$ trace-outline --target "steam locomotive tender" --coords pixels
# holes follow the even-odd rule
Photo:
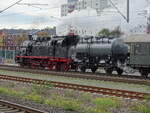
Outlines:
[[[75,70],[79,70],[83,72],[87,71],[85,70],[90,68],[92,72],[95,72],[99,67],[103,67],[107,73],[112,73],[112,71],[117,71],[119,75],[123,73],[123,71],[120,67],[125,64],[127,57],[128,53],[128,49],[127,45],[123,43],[121,39],[117,38],[95,37],[80,37],[76,35],[69,35],[67,36],[56,36],[52,38],[41,38],[33,39],[32,36],[29,36],[29,40],[23,42],[22,46],[19,53],[16,57],[16,62],[22,66],[26,66],[34,68],[46,68],[51,70],[66,71],[71,70],[69,69]]]

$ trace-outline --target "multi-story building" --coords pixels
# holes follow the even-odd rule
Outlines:
[[[64,17],[62,16],[67,16],[67,14],[68,14],[74,11],[74,10],[78,10],[79,11],[87,8],[88,7],[95,9],[96,9],[98,15],[100,15],[101,11],[108,6],[108,0],[79,0],[81,1],[75,0],[68,0],[68,3],[67,4],[63,4],[61,7],[61,16]]]

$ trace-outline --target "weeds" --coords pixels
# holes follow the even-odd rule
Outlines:
[[[87,110],[88,113],[107,113],[105,110],[96,108],[89,107]]]
[[[25,95],[25,92],[21,91],[18,92],[13,90],[7,89],[9,88],[0,87],[0,93],[6,95],[12,96],[21,97]]]
[[[50,106],[60,107],[66,110],[73,111],[81,110],[82,103],[79,101],[80,100],[68,98],[61,96],[56,95],[51,98],[52,99],[45,100],[45,104],[52,105]]]
[[[95,106],[96,107],[89,108],[89,111],[93,113],[107,113],[110,108],[115,108],[119,107],[120,103],[120,101],[116,99],[112,98],[96,98],[93,102]]]
[[[81,93],[79,96],[79,100],[81,100],[81,101],[86,103],[87,102],[91,102],[93,98],[91,94],[89,93]]]
[[[7,84],[6,87],[9,88],[14,88],[16,84],[14,83],[9,83],[11,84]]]
[[[33,101],[38,103],[42,103],[40,104],[44,103],[44,98],[43,100],[42,96],[39,95],[33,92],[33,93],[30,94],[25,96],[24,99]]]
[[[53,87],[50,85],[44,84],[46,85],[41,85],[33,84],[32,87],[28,88],[26,88],[27,90],[29,92],[26,92],[26,90],[22,89],[18,91],[13,90],[13,88],[1,87],[0,88],[0,93],[5,95],[19,97],[23,99],[33,101],[37,103],[44,104],[46,104],[50,106],[58,107],[62,108],[66,110],[73,111],[82,111],[88,113],[110,113],[108,112],[112,109],[116,109],[122,105],[121,101],[115,98],[107,98],[109,97],[103,98],[98,98],[94,97],[89,93],[82,93],[71,91],[73,90],[63,92],[63,95],[62,92],[58,93],[52,93],[49,95],[45,96],[45,92]],[[132,103],[130,107],[132,113],[150,113],[150,104],[145,102],[146,103],[137,104],[139,103]]]
[[[48,90],[52,88],[52,85],[46,83],[43,85],[37,84],[33,84],[31,89],[33,93],[34,92],[38,94],[43,94]]]
[[[77,97],[76,93],[74,92],[76,91],[70,90],[64,92],[64,96],[67,97],[76,99]]]
[[[133,113],[150,113],[150,105],[146,104],[143,103],[143,104],[134,103],[133,107],[132,105],[131,107],[131,111],[132,109]]]

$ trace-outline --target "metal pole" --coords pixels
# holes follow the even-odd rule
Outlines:
[[[129,12],[130,14],[130,9],[129,0],[127,0],[127,21],[129,24],[130,17],[128,16],[130,16]]]
[[[109,0],[112,5],[123,18],[129,23],[129,15],[130,11],[129,13],[130,8],[129,4],[129,0],[127,0],[127,15],[124,15],[119,9],[112,1],[113,0]]]

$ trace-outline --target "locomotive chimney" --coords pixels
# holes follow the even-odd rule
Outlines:
[[[30,35],[32,34],[28,35],[29,40],[31,41],[32,39],[32,35]]]

